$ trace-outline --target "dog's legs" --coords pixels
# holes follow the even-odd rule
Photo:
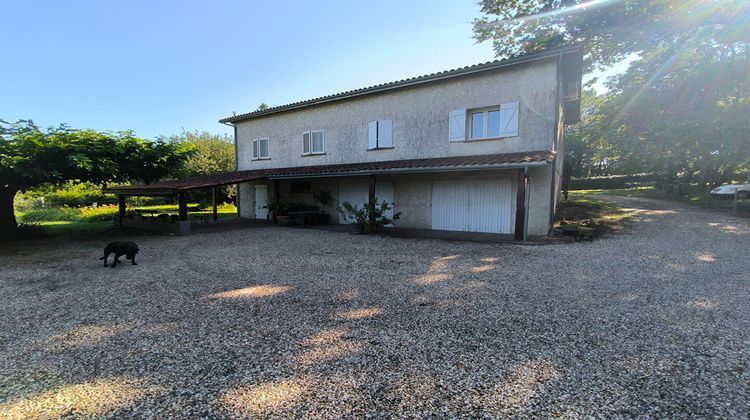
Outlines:
[[[114,261],[113,262],[111,266],[113,268],[115,268],[118,263],[120,263],[119,258],[122,255],[120,254],[115,253]]]
[[[131,259],[132,265],[138,265],[135,260],[135,255],[133,255]]]
[[[108,262],[107,261],[110,254],[111,253],[105,253],[104,256],[103,261],[104,259],[104,267],[107,267],[108,266]]]

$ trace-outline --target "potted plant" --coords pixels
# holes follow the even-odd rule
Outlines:
[[[317,193],[313,193],[313,197],[314,201],[319,202],[324,209],[333,199],[332,194],[327,190],[322,190]],[[330,220],[330,215],[322,211],[317,217],[317,223],[322,224],[328,224]]]
[[[273,215],[274,220],[280,225],[286,226],[290,224],[291,219],[288,215],[291,203],[281,200],[277,200],[279,201],[274,201],[263,207],[270,211]]]
[[[348,221],[357,228],[357,232],[363,234],[378,232],[385,226],[400,218],[400,212],[394,214],[392,218],[387,217],[386,213],[392,209],[392,205],[384,201],[377,205],[377,199],[362,208],[344,201],[337,209],[344,217],[344,219]]]

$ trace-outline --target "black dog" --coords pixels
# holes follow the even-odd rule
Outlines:
[[[127,259],[131,260],[133,265],[138,265],[135,261],[135,255],[139,252],[139,248],[135,242],[127,241],[122,242],[110,242],[104,249],[104,255],[99,259],[104,261],[104,267],[108,266],[107,260],[111,252],[115,254],[111,267],[115,268],[118,262],[120,264],[119,257],[125,255]]]

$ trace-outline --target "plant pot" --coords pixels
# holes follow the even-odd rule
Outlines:
[[[318,215],[317,216],[316,221],[318,224],[325,225],[329,223],[330,219],[330,215],[326,213],[322,213]]]
[[[289,216],[282,216],[278,215],[280,216],[276,216],[276,218],[278,225],[283,226],[288,226],[292,224],[293,218]]]

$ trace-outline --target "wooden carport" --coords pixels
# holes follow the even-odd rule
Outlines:
[[[216,188],[265,178],[265,171],[252,170],[250,171],[237,171],[177,180],[166,181],[150,184],[136,185],[110,186],[104,188],[103,192],[117,195],[118,199],[119,227],[122,227],[122,222],[126,215],[126,198],[132,196],[165,196],[176,197],[178,202],[178,221],[187,221],[188,215],[187,197],[189,192],[193,190],[211,188],[212,196],[213,219],[217,221],[218,217],[216,198]]]

